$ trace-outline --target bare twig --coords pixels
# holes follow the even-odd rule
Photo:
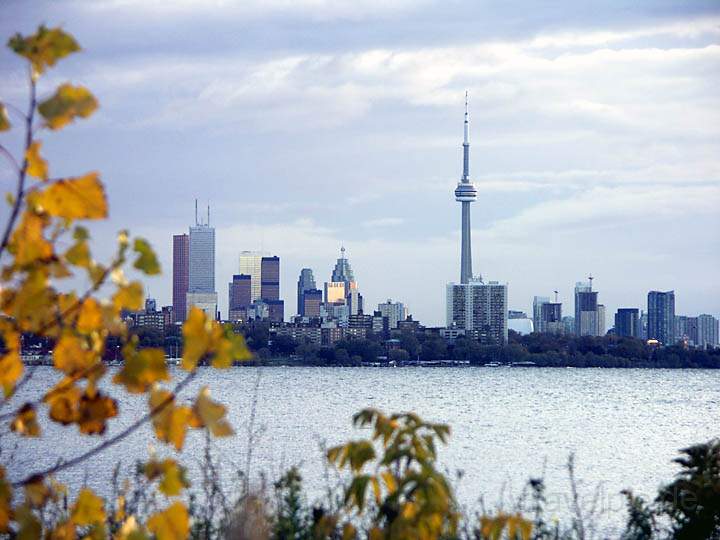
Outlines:
[[[162,411],[166,407],[173,402],[178,392],[190,382],[196,375],[197,371],[191,371],[183,380],[178,383],[168,397],[146,414],[116,435],[82,454],[42,471],[38,471],[29,475],[22,480],[13,482],[13,487],[21,487],[33,481],[38,477],[44,477],[72,467],[86,460],[112,446],[125,438]]]

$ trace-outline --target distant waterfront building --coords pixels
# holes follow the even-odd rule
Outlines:
[[[297,286],[297,311],[298,315],[305,316],[304,307],[305,306],[304,299],[304,295],[306,291],[315,290],[317,289],[316,284],[312,270],[309,268],[303,268],[300,273]]]
[[[189,228],[189,268],[188,291],[186,295],[186,314],[193,305],[199,307],[214,320],[217,316],[217,293],[215,289],[215,229],[209,225],[210,210],[208,206],[207,223],[198,222],[197,207],[196,200],[196,225]]]
[[[234,321],[246,319],[246,310],[252,304],[251,289],[251,276],[244,274],[234,274],[233,281],[229,283],[228,314],[228,320]]]
[[[172,299],[175,322],[184,322],[186,315],[186,296],[189,286],[189,237],[186,233],[179,235],[173,235],[173,284]]]
[[[540,328],[542,327],[541,318],[542,309],[542,305],[550,302],[550,298],[542,296],[533,296],[533,323],[534,331],[541,332]]]
[[[363,312],[363,300],[362,296],[359,292],[358,286],[349,262],[345,255],[345,249],[342,245],[340,258],[337,259],[336,264],[332,272],[331,281],[325,283],[324,287],[325,299],[325,310],[323,317],[333,318],[336,314],[342,317],[343,324],[347,324],[347,317],[352,314],[357,314]],[[343,305],[346,309],[339,309]]]
[[[394,329],[398,328],[399,322],[404,321],[407,317],[407,310],[402,302],[393,302],[390,298],[384,303],[379,303],[377,309],[383,317],[388,317],[388,325],[389,329]]]
[[[268,299],[263,301],[268,307],[268,319],[272,322],[284,322],[284,301],[279,299],[272,300]]]
[[[675,298],[674,291],[650,291],[648,294],[648,339],[655,339],[664,345],[670,345],[675,343]]]
[[[575,318],[572,316],[563,316],[562,319],[563,333],[567,335],[573,335],[575,331]]]
[[[340,283],[326,282],[325,285],[325,304],[345,303],[345,284],[341,282]]]
[[[261,299],[264,301],[276,301],[280,299],[280,260],[278,256],[266,257],[261,258]]]
[[[481,341],[490,344],[502,344],[507,343],[508,332],[507,303],[507,285],[492,280],[486,284],[478,280],[473,280],[465,284],[451,283],[447,284],[447,302],[446,311],[448,328],[456,328],[478,332]]]
[[[156,299],[148,297],[145,301],[145,311],[148,312],[156,312],[157,310],[157,304]]]
[[[317,289],[306,289],[302,295],[302,308],[301,315],[309,318],[320,317],[320,311],[323,293]]]
[[[714,316],[707,314],[702,314],[697,317],[697,347],[710,348],[718,347],[719,343],[719,321]]]
[[[597,331],[596,336],[604,336],[606,333],[606,312],[604,304],[597,304]]]
[[[545,302],[540,307],[539,327],[535,327],[536,332],[556,334],[560,334],[564,333],[564,325],[562,319],[562,303],[554,302]]]
[[[252,303],[262,299],[262,285],[261,281],[262,263],[262,259],[269,254],[257,251],[241,251],[239,257],[239,274],[251,275],[251,297]]]
[[[640,331],[639,308],[619,308],[616,313],[614,319],[615,335],[622,337],[640,338]]]
[[[599,322],[597,297],[598,293],[592,290],[592,283],[577,282],[575,288],[575,335],[580,336],[595,336],[599,335]]]
[[[511,310],[508,313],[508,330],[512,330],[521,335],[526,335],[531,334],[534,330],[533,320],[527,316],[526,312]]]
[[[354,274],[348,260],[345,256],[345,249],[343,245],[341,248],[341,255],[339,259],[337,259],[336,264],[332,272],[331,281],[336,283],[341,282],[346,284],[349,289],[350,285],[355,283]]]
[[[696,346],[698,342],[698,318],[680,315],[676,315],[675,320],[675,342],[684,342],[691,346]]]
[[[640,336],[639,334],[640,339],[647,340],[648,338],[648,317],[647,312],[641,310],[639,320],[639,328]]]

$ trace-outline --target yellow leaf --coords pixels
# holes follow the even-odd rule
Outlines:
[[[7,113],[6,107],[0,101],[0,132],[9,130],[11,127]]]
[[[356,530],[354,526],[349,523],[346,523],[343,527],[342,536],[342,540],[352,540],[356,538]]]
[[[143,299],[143,288],[140,282],[135,281],[119,287],[113,298],[113,304],[117,310],[126,309],[133,311],[138,310],[142,307]]]
[[[219,437],[229,436],[234,433],[231,427],[224,418],[226,411],[224,406],[211,400],[208,387],[203,387],[200,392],[196,401],[193,407],[193,419],[191,423],[194,427],[205,427],[209,429],[214,436]]]
[[[133,265],[137,269],[141,270],[147,275],[153,275],[161,273],[160,266],[155,253],[149,243],[144,238],[136,238],[134,242],[133,248],[136,253],[138,253],[138,256]]]
[[[24,505],[16,510],[14,518],[20,528],[16,537],[18,540],[35,540],[41,537],[42,528],[39,520],[27,505]]]
[[[8,41],[8,45],[14,52],[28,59],[31,63],[35,72],[42,73],[46,68],[54,65],[60,59],[81,49],[73,37],[59,28],[47,28],[42,24],[36,33],[25,37],[17,34]]]
[[[25,485],[25,497],[26,503],[35,508],[43,507],[50,495],[50,490],[45,484],[41,476],[35,476],[29,483]]]
[[[116,533],[115,540],[147,540],[148,537],[146,533],[137,523],[135,516],[129,516],[123,523],[119,531]]]
[[[106,423],[107,419],[117,416],[117,402],[113,399],[98,392],[93,395],[86,394],[81,397],[79,404],[79,417],[77,422],[81,432],[85,434],[103,434],[106,429]]]
[[[392,495],[397,489],[397,483],[394,476],[391,471],[387,470],[381,472],[381,476],[384,481],[390,495]]]
[[[77,117],[81,117],[85,118],[91,115],[98,107],[98,102],[89,90],[81,86],[75,86],[65,83],[58,88],[53,96],[38,105],[38,110],[45,119],[48,127],[53,130],[59,129],[71,122]]]
[[[15,265],[22,266],[33,263],[38,260],[47,260],[52,256],[53,250],[51,243],[44,236],[44,230],[48,223],[48,219],[29,210],[26,210],[23,214],[20,222],[12,235],[9,246],[9,251],[15,255]]]
[[[183,326],[183,353],[182,366],[184,370],[192,371],[196,366],[198,362],[206,353],[210,346],[212,326],[203,311],[194,306],[190,311],[186,320]]]
[[[12,492],[12,487],[5,477],[5,469],[0,465],[0,532],[7,532],[11,514]]]
[[[6,398],[13,394],[17,380],[19,379],[23,372],[24,367],[18,350],[12,350],[0,358],[0,383],[3,388],[4,395]]]
[[[39,195],[36,201],[37,208],[52,216],[64,218],[68,220],[83,219],[101,219],[107,217],[107,203],[103,186],[99,179],[98,173],[93,172],[81,177],[71,178],[54,182]]]
[[[177,464],[175,460],[168,458],[161,462],[157,461],[150,461],[145,466],[145,474],[148,479],[152,481],[161,476],[162,478],[159,488],[162,493],[168,496],[176,496],[180,494],[183,489],[189,486],[186,476],[185,469]]]
[[[79,240],[70,247],[65,253],[65,258],[69,263],[80,267],[87,268],[92,264],[92,260],[88,242],[84,240]]]
[[[76,532],[75,525],[71,521],[67,520],[58,524],[55,529],[51,531],[49,539],[52,540],[75,540],[76,536]]]
[[[99,357],[92,351],[87,349],[84,345],[82,339],[69,333],[65,333],[60,338],[55,347],[53,355],[55,367],[70,376],[87,371],[89,367],[99,362]]]
[[[64,379],[44,397],[44,401],[48,403],[49,407],[49,415],[52,420],[66,425],[77,421],[79,413],[79,404],[82,394],[79,388],[72,384],[70,379]]]
[[[11,430],[21,435],[28,437],[40,437],[40,427],[37,421],[36,411],[32,405],[26,402],[18,412],[18,413],[11,423]]]
[[[75,524],[80,526],[91,525],[104,522],[106,517],[102,499],[96,495],[88,488],[83,488],[80,492],[76,501],[72,509],[71,519]]]
[[[42,144],[40,141],[34,141],[30,146],[26,152],[25,157],[27,161],[27,168],[26,170],[29,175],[42,180],[47,180],[48,176],[48,165],[46,160],[41,157],[40,152],[40,148]]]
[[[163,349],[152,348],[144,349],[138,352],[131,347],[123,351],[125,360],[123,368],[117,373],[113,379],[114,384],[123,384],[129,393],[145,393],[155,382],[171,380],[165,360],[165,355]]]
[[[93,298],[88,298],[82,303],[77,322],[77,329],[80,333],[88,334],[102,329],[103,319],[103,315],[98,301]]]
[[[188,425],[193,413],[189,407],[183,406],[178,407],[174,405],[174,398],[171,393],[163,390],[156,390],[151,393],[149,402],[152,411],[157,411],[153,416],[152,420],[156,435],[158,439],[169,444],[173,444],[178,451],[182,449],[183,444]]]
[[[186,507],[181,502],[176,502],[164,511],[152,515],[148,521],[148,529],[155,534],[158,540],[183,540],[187,538],[189,531],[189,521]]]

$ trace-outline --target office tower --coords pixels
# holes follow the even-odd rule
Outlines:
[[[237,320],[241,320],[246,318],[246,311],[252,302],[251,297],[251,276],[244,274],[237,274],[233,276],[233,281],[229,283],[228,319],[232,321]]]
[[[635,308],[619,308],[615,314],[614,321],[615,335],[622,337],[627,337],[640,338],[640,330],[639,309]]]
[[[702,314],[697,316],[697,346],[703,348],[713,348],[719,346],[719,321],[714,316],[707,314]]]
[[[304,309],[304,299],[303,297],[305,292],[311,290],[316,290],[316,284],[312,270],[308,268],[303,268],[300,273],[297,286],[297,313],[301,316],[305,316]]]
[[[341,256],[337,260],[331,276],[331,282],[337,283],[340,282],[345,283],[349,289],[350,284],[355,284],[354,274],[348,260],[345,256],[346,249],[341,245]]]
[[[597,304],[597,325],[596,336],[604,336],[606,333],[606,312],[604,304]]]
[[[303,292],[302,299],[302,310],[301,314],[305,317],[319,317],[323,294],[319,289],[308,289]]]
[[[679,315],[675,315],[675,342],[682,342],[692,346],[696,346],[698,341],[698,319],[699,318]]]
[[[345,284],[341,282],[340,283],[326,282],[324,286],[325,288],[325,303],[331,304],[336,303],[345,303]]]
[[[675,341],[675,298],[674,291],[660,292],[662,291],[650,291],[648,294],[648,339],[654,339],[665,345],[672,345]]]
[[[384,303],[379,303],[377,310],[383,317],[387,317],[389,329],[395,329],[399,327],[399,322],[405,320],[407,317],[407,310],[402,302],[393,302],[390,298]]]
[[[465,102],[463,152],[463,166],[461,179],[454,192],[456,200],[461,203],[461,265],[460,284],[467,284],[473,278],[472,267],[471,238],[470,213],[470,204],[476,200],[477,196],[476,188],[469,178],[469,153],[470,149],[469,136],[469,124],[468,101],[467,93],[466,91]]]
[[[357,288],[351,288],[347,293],[346,298],[346,302],[350,315],[355,315],[359,314],[363,312],[363,297],[359,292]]]
[[[272,300],[268,299],[266,300],[262,300],[262,303],[266,304],[268,308],[268,314],[267,318],[272,322],[284,322],[284,301],[279,299],[274,299]]]
[[[542,305],[550,302],[550,298],[542,296],[533,296],[533,321],[534,331],[539,332],[542,326],[541,319],[541,313]]]
[[[333,304],[338,305],[345,305],[348,309],[340,311],[328,308],[325,316],[332,317],[332,313],[341,313],[344,320],[351,314],[357,314],[361,312],[363,308],[362,303],[362,296],[359,292],[351,266],[345,255],[345,249],[343,245],[340,256],[337,260],[331,276],[331,281],[324,284],[325,299],[325,303],[329,306]]]
[[[186,295],[188,291],[189,283],[189,237],[186,233],[179,235],[173,235],[173,295],[172,300],[173,306],[174,322],[183,322],[186,317]]]
[[[145,301],[145,312],[148,313],[156,312],[157,310],[157,304],[155,299],[153,298],[148,297]]]
[[[562,304],[555,302],[543,302],[540,307],[539,327],[535,327],[535,331],[545,333],[560,334],[564,333],[564,326],[562,320]]]
[[[507,343],[508,331],[507,286],[496,281],[491,281],[486,284],[478,280],[473,280],[465,284],[451,283],[447,284],[447,326],[472,331],[478,335],[481,341],[490,344],[502,344]]]
[[[575,288],[575,335],[580,336],[595,336],[599,335],[599,322],[597,297],[598,293],[593,291],[591,283],[577,282]]]
[[[196,306],[206,312],[207,316],[214,320],[217,316],[217,293],[215,289],[215,229],[210,226],[210,211],[208,207],[206,224],[198,221],[197,206],[196,202],[195,226],[191,226],[189,230],[189,269],[188,292],[186,296],[186,310],[189,310],[192,306]]]
[[[258,301],[262,298],[261,291],[262,287],[261,278],[262,260],[266,253],[255,251],[241,251],[239,257],[239,274],[251,275],[251,298],[252,302]]]
[[[574,335],[575,331],[575,318],[572,316],[563,316],[562,321],[563,333],[567,335]]]
[[[262,257],[261,262],[261,299],[265,301],[275,301],[279,300],[280,294],[280,259],[276,256],[270,257]]]

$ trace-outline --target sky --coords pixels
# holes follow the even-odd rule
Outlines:
[[[675,290],[677,314],[720,313],[720,2],[656,0],[567,1],[351,0],[59,0],[49,1],[3,0],[0,4],[0,37],[32,32],[40,22],[74,33],[84,50],[61,62],[42,83],[41,95],[65,80],[90,87],[102,105],[91,119],[40,137],[54,177],[99,170],[108,190],[110,221],[92,226],[97,254],[108,256],[114,231],[124,228],[149,239],[158,251],[165,274],[145,281],[148,293],[163,305],[171,303],[172,235],[185,232],[194,221],[194,199],[211,207],[211,222],[216,228],[216,282],[222,313],[227,310],[227,284],[237,269],[240,250],[263,250],[281,257],[281,292],[288,316],[296,311],[296,283],[301,267],[312,267],[319,285],[328,279],[343,244],[369,311],[386,298],[404,302],[416,319],[428,325],[445,324],[445,283],[460,279],[460,207],[452,193],[460,177],[464,91],[470,92],[471,174],[480,195],[472,206],[473,268],[486,279],[509,283],[509,308],[531,311],[532,297],[558,291],[564,314],[573,314],[573,285],[591,274],[610,323],[617,307],[645,307],[648,290]],[[11,52],[0,51],[0,100],[22,105],[27,92],[24,65]],[[12,169],[0,163],[0,184],[5,192],[12,188]],[[18,134],[0,137],[1,142],[17,150]],[[3,205],[0,220],[10,213]]]

